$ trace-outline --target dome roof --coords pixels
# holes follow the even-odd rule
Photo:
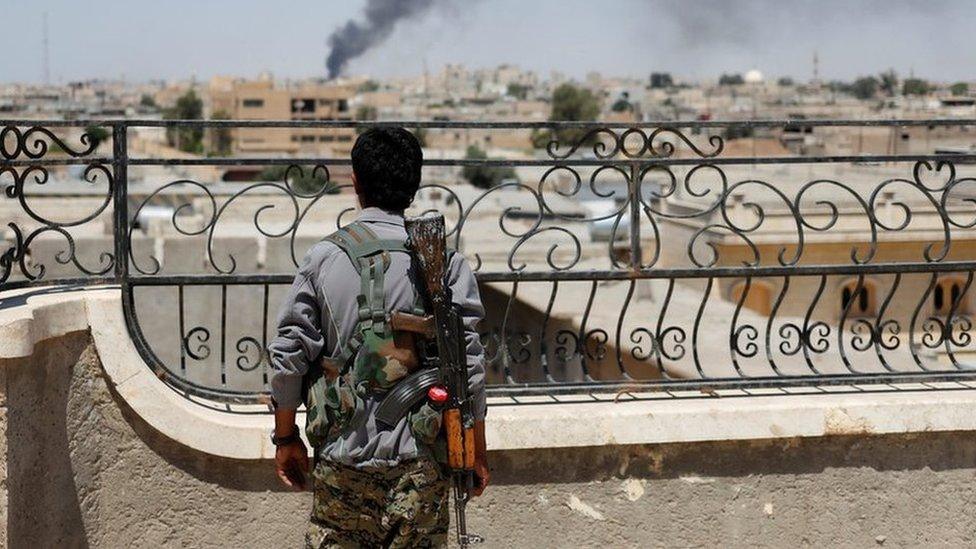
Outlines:
[[[764,76],[759,70],[753,69],[745,73],[744,78],[745,83],[753,84],[762,83],[764,80]]]

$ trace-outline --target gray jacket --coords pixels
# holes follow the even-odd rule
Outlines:
[[[272,394],[278,406],[284,408],[298,408],[302,401],[302,379],[311,362],[322,356],[336,356],[340,351],[341,343],[351,336],[358,319],[357,295],[360,291],[359,276],[344,252],[331,242],[324,241],[313,246],[305,256],[292,285],[280,308],[277,335],[269,345],[268,350],[273,376],[271,380]],[[405,417],[392,429],[378,428],[374,416],[379,399],[370,395],[366,400],[367,419],[362,427],[317,450],[319,458],[356,466],[393,465],[421,454],[424,450],[416,444]],[[466,333],[469,386],[473,400],[476,419],[483,419],[486,411],[484,351],[475,328],[485,313],[474,274],[461,254],[454,253],[449,264],[448,278],[454,301],[461,306]],[[388,310],[410,310],[416,298],[416,290],[408,278],[409,258],[404,254],[391,254],[391,263],[385,278],[385,302]],[[405,239],[404,217],[375,208],[366,208],[357,217],[382,239]]]

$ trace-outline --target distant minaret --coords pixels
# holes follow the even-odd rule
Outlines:
[[[42,42],[43,62],[42,66],[43,74],[43,82],[46,86],[50,84],[49,46],[48,27],[48,13],[44,11],[42,19]]]
[[[813,54],[813,78],[812,82],[815,86],[820,84],[819,68],[819,58],[816,49]]]

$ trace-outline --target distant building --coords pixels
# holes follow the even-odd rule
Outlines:
[[[650,88],[655,89],[669,88],[674,86],[674,82],[671,74],[666,72],[652,72],[650,75]]]
[[[354,85],[346,84],[303,82],[291,85],[278,85],[269,77],[253,80],[245,80],[217,77],[211,80],[208,90],[210,100],[211,118],[227,118],[237,120],[279,120],[314,121],[353,120],[355,115],[349,104],[355,92]],[[231,131],[231,154],[295,155],[300,154],[322,156],[348,157],[355,137],[354,128],[298,128],[269,130],[265,128],[236,128]]]

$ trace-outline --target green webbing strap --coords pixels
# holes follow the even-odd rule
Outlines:
[[[372,302],[371,298],[372,286],[372,267],[373,261],[368,258],[360,258],[357,262],[360,275],[360,291],[357,297],[358,311],[358,318],[359,322],[363,322],[370,323],[372,314]]]
[[[354,222],[341,228],[325,238],[335,244],[345,253],[360,276],[361,289],[357,297],[359,329],[344,344],[336,360],[342,365],[343,373],[347,371],[363,342],[363,332],[367,329],[371,329],[376,333],[382,335],[386,328],[385,293],[384,289],[385,273],[391,263],[390,252],[411,253],[404,241],[395,239],[379,239],[375,233],[365,225],[359,222]],[[418,294],[412,308],[416,314],[424,314],[423,302]]]
[[[375,333],[381,335],[384,331],[385,325],[384,285],[386,262],[373,259],[371,265],[372,290],[371,303],[372,310],[371,315],[372,327]]]
[[[339,229],[335,232],[324,239],[334,243],[351,259],[354,267],[357,271],[357,273],[360,272],[360,267],[355,259],[355,253],[354,249],[356,245],[349,228],[352,226],[348,226]]]
[[[375,255],[384,252],[397,252],[410,253],[404,242],[394,239],[377,239],[372,241],[362,243],[355,248],[355,252],[359,257]]]
[[[340,364],[342,369],[340,373],[344,373],[348,370],[348,366],[351,360],[358,351],[362,344],[362,333],[355,333],[343,346],[341,351],[336,360]]]

